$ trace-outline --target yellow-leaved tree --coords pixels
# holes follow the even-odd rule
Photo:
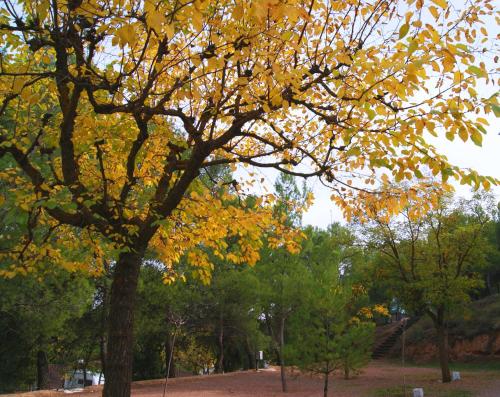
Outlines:
[[[426,141],[426,135],[444,134],[480,144],[487,122],[478,113],[500,112],[497,96],[478,95],[477,81],[490,82],[490,72],[481,57],[489,37],[482,21],[493,19],[494,9],[490,0],[467,1],[461,11],[441,0],[3,0],[0,10],[0,163],[2,199],[8,221],[2,229],[2,275],[9,277],[35,269],[40,263],[49,262],[68,268],[99,272],[103,258],[113,259],[105,397],[130,396],[133,307],[140,265],[146,254],[160,259],[173,272],[175,261],[183,254],[202,271],[211,267],[206,250],[233,262],[256,262],[262,233],[271,230],[279,238],[280,226],[272,219],[266,199],[250,208],[233,205],[237,192],[227,180],[205,183],[216,166],[246,164],[303,176],[321,176],[335,191],[333,198],[349,216],[357,191],[377,191],[376,170],[381,168],[397,180],[420,178],[426,168],[436,175],[486,187],[496,181],[454,167]],[[404,205],[404,196],[395,201],[394,194],[383,195],[392,208]],[[237,243],[229,250],[224,240],[233,235]]]

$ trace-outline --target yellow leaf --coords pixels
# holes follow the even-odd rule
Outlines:
[[[21,98],[25,101],[29,101],[30,97],[31,97],[31,93],[30,90],[26,89],[21,92]]]
[[[439,18],[440,14],[437,8],[433,6],[430,6],[429,9],[430,12],[436,20]]]
[[[150,9],[147,14],[146,20],[150,28],[154,29],[157,33],[161,31],[161,27],[163,23],[165,20],[165,16],[160,12],[154,9]]]
[[[233,8],[232,17],[236,20],[237,20],[241,19],[244,15],[244,8],[240,3]]]
[[[50,2],[47,0],[41,0],[36,7],[36,12],[39,20],[42,22],[44,21],[48,13],[48,11],[50,7]]]
[[[24,79],[20,78],[21,77],[16,77],[13,83],[12,90],[15,93],[19,93],[21,92],[23,88],[25,83]]]
[[[192,20],[192,24],[194,28],[198,31],[201,31],[203,28],[203,17],[201,13],[196,10],[193,13]]]
[[[289,30],[290,31],[287,31],[281,34],[281,38],[285,41],[287,41],[292,37],[293,33],[293,32]]]
[[[447,55],[444,57],[443,64],[443,68],[445,72],[449,72],[453,71],[455,63],[455,60],[453,56],[451,55]]]
[[[461,127],[463,128],[460,128],[458,134],[461,139],[465,142],[466,142],[468,138],[468,134],[465,128]]]
[[[432,0],[432,2],[436,4],[440,7],[444,9],[446,9],[448,5],[446,0]]]
[[[165,25],[165,32],[169,40],[172,39],[175,33],[175,29],[174,24],[169,24]]]

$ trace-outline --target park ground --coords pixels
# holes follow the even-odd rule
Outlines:
[[[410,396],[410,389],[414,387],[424,387],[425,397],[500,397],[500,371],[486,366],[461,371],[461,380],[445,385],[440,383],[440,370],[435,367],[408,367],[404,369],[395,363],[385,362],[373,362],[350,380],[345,380],[339,375],[335,375],[331,378],[329,397],[403,397],[403,386],[406,382],[408,391],[406,396]],[[322,397],[323,385],[321,377],[301,374],[292,371],[288,379],[288,393],[284,394],[281,390],[279,371],[276,367],[267,370],[234,372],[221,375],[197,376],[172,379],[168,382],[166,397],[261,397],[287,396],[300,397]],[[163,393],[164,381],[160,380],[134,382],[132,397],[161,397]],[[95,397],[100,395],[101,387],[92,387],[81,393],[65,394],[61,392],[41,392],[16,394],[15,397],[57,397],[67,395],[78,397]]]

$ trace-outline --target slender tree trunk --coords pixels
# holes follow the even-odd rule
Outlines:
[[[276,362],[279,364],[281,362],[279,344],[276,338],[271,321],[268,314],[266,312],[265,317],[265,321],[269,336],[270,336],[272,341],[273,341],[273,349],[274,353],[276,356]]]
[[[219,344],[219,357],[217,365],[217,373],[223,373],[224,371],[224,330],[223,317],[222,310],[221,310],[219,318],[219,336],[218,340]]]
[[[279,345],[279,356],[280,364],[281,376],[282,390],[283,392],[287,392],[287,387],[285,370],[284,351],[284,337],[285,321],[285,317],[283,317],[280,322]]]
[[[101,366],[101,373],[99,377],[99,383],[101,380],[101,375],[105,375],[103,376],[106,377],[106,364],[105,366],[106,358],[106,350],[107,352],[106,343],[106,337],[104,333],[103,332],[100,336],[99,350]]]
[[[170,378],[175,378],[175,362],[173,354],[174,345],[171,342],[171,338],[168,334],[165,340],[165,361],[166,369],[168,370],[167,377]]]
[[[246,351],[248,362],[248,369],[255,369],[256,367],[256,362],[257,358],[256,356],[256,352],[252,351],[252,350],[248,337],[246,337]]]
[[[350,375],[350,370],[348,365],[347,362],[344,366],[344,379],[347,380],[349,379]]]
[[[329,379],[329,374],[328,367],[327,365],[327,370],[324,375],[324,382],[323,397],[328,397],[328,393]]]
[[[445,383],[451,382],[451,375],[449,365],[448,332],[446,324],[445,307],[443,306],[439,306],[434,313],[431,309],[426,311],[431,318],[434,324],[436,331],[438,354],[442,375],[442,382]]]
[[[486,274],[486,279],[485,286],[486,284],[487,293],[488,295],[492,295],[493,293],[491,278],[491,273],[489,272],[487,273]]]
[[[39,350],[37,353],[37,390],[45,390],[49,388],[49,374],[48,361],[47,356],[45,351]]]
[[[93,350],[93,346],[91,346],[89,350],[84,359],[83,364],[83,377],[84,381],[83,385],[84,389],[86,387],[87,379],[87,366],[92,356]],[[93,381],[93,379],[92,378],[91,385]]]
[[[106,327],[108,320],[108,308],[109,304],[108,299],[109,296],[108,291],[108,281],[107,277],[109,273],[109,266],[107,261],[104,261],[104,266],[106,277],[100,280],[103,282],[100,286],[101,292],[101,297],[102,303],[100,320],[99,339],[99,351],[101,366],[101,372],[99,376],[99,385],[101,382],[101,375],[105,375],[103,376],[106,377],[106,360],[107,348]]]
[[[114,269],[113,280],[111,287],[108,330],[108,348],[106,360],[106,378],[103,393],[103,397],[130,397],[131,391],[132,369],[133,327],[134,307],[137,285],[142,257],[142,252],[127,252],[121,253]]]
[[[172,334],[172,339],[169,343],[170,346],[168,358],[166,370],[166,374],[165,379],[163,392],[162,397],[166,396],[167,389],[169,376],[172,366],[173,362],[173,357],[176,339],[178,328],[176,328],[173,335]]]
[[[439,359],[442,375],[442,382],[445,383],[451,382],[451,375],[449,365],[448,339],[448,333],[444,325],[439,325],[437,328],[437,335],[438,343]]]

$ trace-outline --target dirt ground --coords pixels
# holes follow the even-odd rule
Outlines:
[[[445,385],[439,383],[440,371],[436,368],[413,367],[404,369],[393,364],[382,362],[374,362],[351,380],[343,380],[340,375],[335,375],[331,378],[329,397],[383,397],[402,396],[402,389],[405,379],[409,389],[413,387],[424,387],[425,397],[500,397],[500,372],[490,371],[461,372],[462,380]],[[323,385],[321,377],[291,373],[288,379],[288,393],[284,394],[281,390],[279,371],[273,367],[267,370],[236,372],[227,374],[169,379],[166,397],[268,397],[281,396],[306,397],[322,397]],[[164,381],[159,380],[134,382],[132,397],[162,397]],[[100,395],[101,388],[95,387],[80,393],[67,394],[59,393],[34,393],[15,395],[17,397],[59,397],[65,395],[72,395],[76,397],[95,397]]]

